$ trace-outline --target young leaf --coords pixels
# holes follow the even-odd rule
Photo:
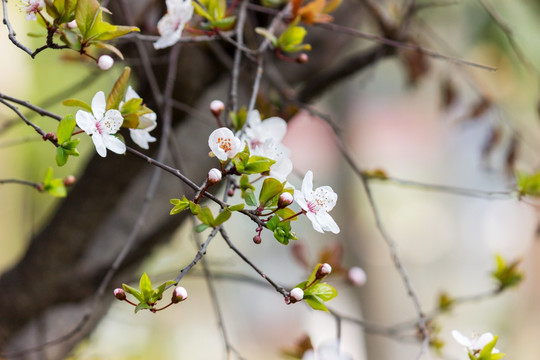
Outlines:
[[[91,113],[92,113],[92,109],[90,105],[83,101],[75,99],[68,99],[63,101],[62,100],[62,105],[72,107],[80,107]]]
[[[66,164],[68,159],[68,155],[61,146],[57,148],[56,161],[57,165],[61,167],[62,166]]]
[[[100,10],[100,3],[96,0],[78,0],[75,10],[75,19],[79,30],[84,40],[88,39],[87,38],[87,34],[92,27]]]
[[[213,227],[216,227],[220,225],[226,221],[231,217],[232,213],[230,209],[229,208],[225,208],[222,212],[220,212],[213,222]]]
[[[248,174],[258,174],[270,171],[271,164],[272,165],[277,161],[261,156],[255,155],[250,157],[244,169],[243,173]]]
[[[152,309],[152,306],[151,306],[144,302],[140,302],[136,307],[134,311],[136,313],[141,310],[146,309]]]
[[[276,215],[275,215],[267,222],[266,226],[267,224],[268,229],[273,231],[274,230],[278,227],[280,220],[278,216]]]
[[[322,302],[314,296],[309,294],[304,294],[304,298],[303,300],[311,307],[315,310],[319,310],[329,312],[329,311],[323,302]]]
[[[259,196],[259,203],[264,207],[274,196],[278,195],[282,192],[283,188],[283,184],[275,178],[268,178],[264,180]]]
[[[197,216],[202,223],[209,226],[209,227],[213,227],[214,219],[213,215],[209,207],[206,206],[201,208]]]
[[[123,287],[124,291],[132,295],[140,302],[144,302],[144,298],[140,292],[134,288],[126,284],[122,284],[122,289]]]
[[[337,295],[337,291],[335,288],[328,284],[324,283],[318,283],[314,285],[305,290],[305,293],[311,294],[319,298],[323,301],[328,301],[336,297]]]
[[[112,109],[118,109],[120,103],[124,97],[128,87],[128,83],[131,69],[129,67],[125,67],[122,73],[117,80],[114,85],[107,99],[107,107],[106,105],[107,110]]]
[[[145,300],[145,302],[149,300],[152,293],[152,285],[150,280],[147,274],[143,273],[140,279],[139,286],[139,288]]]
[[[252,189],[248,189],[244,191],[244,197],[246,201],[247,204],[251,206],[256,206],[258,205],[256,197]]]
[[[74,117],[72,114],[68,114],[70,115],[65,116],[59,123],[57,130],[57,134],[58,144],[62,144],[71,138],[74,129],[76,125],[76,122]]]

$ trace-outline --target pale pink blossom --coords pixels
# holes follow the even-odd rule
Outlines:
[[[153,45],[155,49],[160,49],[172,46],[180,40],[184,28],[187,22],[192,18],[194,9],[191,0],[166,0],[167,12],[159,21],[157,25],[158,31],[161,36]]]

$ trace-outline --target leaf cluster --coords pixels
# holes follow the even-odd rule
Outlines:
[[[498,360],[504,357],[507,354],[501,353],[493,353],[494,348],[498,340],[498,336],[494,336],[494,339],[489,343],[477,354],[475,354],[469,350],[468,354],[470,360]]]
[[[514,286],[518,285],[523,279],[523,273],[518,270],[519,260],[514,261],[508,264],[500,255],[495,255],[496,264],[496,268],[493,272],[492,275],[498,283],[499,288],[501,291]]]
[[[162,299],[163,292],[164,292],[167,286],[172,285],[176,283],[175,281],[167,281],[163,283],[154,289],[148,276],[146,273],[143,273],[140,279],[139,284],[139,288],[138,290],[126,284],[122,284],[124,291],[134,296],[139,302],[135,309],[135,313],[143,309],[154,310],[154,307],[157,302]]]
[[[57,129],[57,138],[59,145],[57,148],[56,160],[57,166],[62,166],[66,164],[69,156],[79,156],[80,154],[76,148],[80,142],[80,139],[76,138],[75,139],[71,139],[76,123],[74,116],[71,114],[67,114],[59,123]]]
[[[193,1],[192,4],[193,4],[195,13],[207,20],[207,23],[203,24],[203,27],[210,29],[229,30],[232,29],[236,21],[236,16],[228,16],[226,7],[227,5],[225,0],[201,0],[197,1]]]
[[[318,278],[317,275],[318,271],[322,264],[317,264],[307,280],[307,281],[302,282],[295,286],[304,290],[304,296],[303,300],[311,307],[316,310],[319,310],[329,312],[329,311],[324,303],[331,300],[337,296],[337,290],[329,284],[322,282],[322,279]]]
[[[53,178],[53,171],[52,167],[49,167],[46,172],[45,176],[42,182],[43,189],[42,191],[50,194],[56,197],[64,197],[67,195],[67,191],[63,182],[63,179],[59,178]]]

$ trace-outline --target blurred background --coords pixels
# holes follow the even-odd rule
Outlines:
[[[509,2],[499,0],[488,3],[512,30],[513,39],[524,54],[517,55],[506,36],[480,2],[454,2],[422,11],[416,20],[418,41],[429,49],[497,68],[489,71],[426,57],[417,59],[403,50],[397,58],[386,60],[333,88],[315,106],[340,121],[344,140],[358,167],[369,170],[382,169],[391,177],[423,183],[489,191],[508,191],[516,188],[513,172],[508,170],[508,155],[517,141],[516,169],[537,171],[539,130],[537,65],[540,58],[539,18],[540,6],[534,1]],[[438,335],[445,343],[440,354],[431,351],[422,358],[467,359],[465,351],[449,335],[454,328],[465,334],[492,332],[500,337],[497,346],[509,359],[536,360],[540,326],[538,250],[537,234],[538,204],[534,198],[468,196],[374,180],[371,187],[382,222],[393,240],[426,313],[437,307],[438,295],[443,291],[455,297],[484,293],[496,286],[489,274],[495,269],[495,253],[510,261],[520,259],[525,278],[520,286],[495,297],[462,305],[435,319]],[[340,313],[389,327],[415,319],[415,310],[378,229],[361,182],[342,158],[329,125],[323,120],[301,111],[291,120],[284,143],[291,149],[295,174],[290,181],[299,189],[304,172],[313,170],[315,186],[330,185],[340,196],[331,214],[343,231],[338,235],[316,233],[306,219],[300,219],[294,228],[314,265],[324,248],[340,243],[344,250],[343,267],[361,266],[369,279],[364,287],[353,287],[337,274],[327,280],[338,289],[339,296],[327,305]],[[206,280],[199,268],[181,282],[189,293],[189,300],[158,314],[143,312],[133,315],[133,308],[124,303],[115,303],[89,338],[78,345],[70,357],[74,359],[224,359],[223,341]],[[279,359],[307,333],[315,346],[336,337],[336,322],[331,315],[315,312],[302,304],[286,306],[280,296],[268,287],[235,276],[239,274],[258,277],[230,251],[225,243],[216,239],[209,248],[207,257],[229,341],[244,359]],[[94,66],[62,58],[61,52],[47,51],[32,60],[9,42],[5,28],[0,29],[0,92],[40,105],[48,102],[53,95],[88,76],[88,85],[64,97],[90,100],[97,90],[110,89],[119,71],[97,72]],[[0,177],[39,181],[51,165],[57,177],[80,173],[94,148],[87,138],[80,143],[81,159],[71,159],[67,167],[57,168],[46,144],[37,140],[32,131],[15,118],[8,108],[0,107]],[[4,184],[0,188],[0,271],[6,271],[22,257],[30,239],[53,213],[58,201],[30,188]],[[242,216],[235,216],[228,229],[237,246],[273,279],[291,288],[310,274],[286,247],[281,245],[265,232],[260,246],[252,243],[254,227]],[[358,359],[415,359],[420,346],[411,337],[395,338],[362,331],[361,327],[346,321],[342,323],[342,351]],[[155,283],[176,277],[178,270],[190,262],[196,250],[192,224],[188,220],[177,229],[173,241],[156,249],[140,267]],[[20,39],[35,26],[18,15],[15,1],[9,9]],[[56,131],[56,122],[35,116],[31,119],[47,131]],[[71,111],[55,101],[45,108],[62,115]],[[205,143],[212,127],[206,124],[194,137]],[[398,2],[383,2],[390,15]],[[351,42],[351,48],[362,48],[370,43]],[[490,100],[482,111],[482,99]],[[361,27],[370,32],[370,24]]]

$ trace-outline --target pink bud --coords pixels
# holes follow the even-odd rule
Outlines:
[[[67,25],[69,29],[73,29],[78,27],[77,26],[76,20],[73,20],[69,22],[68,21]]]
[[[293,304],[294,302],[301,301],[302,300],[304,296],[304,292],[302,289],[298,288],[295,288],[290,291],[291,302],[292,300]]]
[[[220,182],[222,178],[222,172],[219,170],[215,168],[211,168],[213,169],[210,169],[207,175],[207,179],[209,184],[214,184]]]
[[[109,70],[114,64],[114,60],[111,56],[107,55],[103,55],[99,57],[97,63],[98,67],[102,70]]]
[[[186,300],[188,296],[186,289],[182,287],[176,287],[173,292],[171,302],[176,304],[177,303]]]
[[[119,300],[123,301],[124,300],[126,299],[126,295],[125,291],[121,288],[116,288],[113,292],[115,297]]]
[[[64,178],[63,182],[66,187],[69,187],[75,184],[76,180],[76,179],[73,175],[69,175]]]
[[[223,102],[219,100],[213,100],[210,104],[210,111],[215,115],[213,116],[219,117],[222,111],[224,110],[225,106]]]
[[[253,242],[256,244],[260,244],[262,241],[261,237],[259,236],[261,235],[255,235],[253,238]]]
[[[283,192],[280,196],[278,202],[278,207],[280,208],[284,208],[292,204],[293,200],[293,196],[291,193],[287,192]]]
[[[357,286],[364,286],[367,281],[367,276],[363,269],[359,267],[353,267],[349,269],[348,274],[348,279],[351,284]]]
[[[296,59],[297,63],[304,64],[308,62],[309,60],[309,58],[307,54],[305,53],[301,53]]]

